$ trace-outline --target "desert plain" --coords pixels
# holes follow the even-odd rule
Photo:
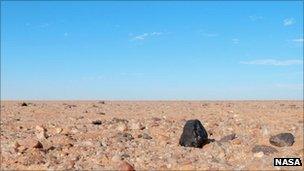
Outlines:
[[[284,167],[273,166],[273,157],[299,157],[303,161],[303,101],[1,101],[1,170],[64,170],[68,169],[77,170],[113,170],[122,169],[123,165],[127,163],[135,170],[303,170],[302,166]],[[178,144],[186,121],[191,119],[196,119],[200,120],[207,132],[210,143],[206,144],[201,148],[183,147]],[[295,137],[293,145],[282,147],[272,145],[269,141],[270,137],[280,133],[291,133]],[[266,151],[256,151],[257,147],[263,145],[267,147]]]

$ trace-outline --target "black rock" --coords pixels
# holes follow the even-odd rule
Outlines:
[[[183,129],[183,132],[180,138],[179,143],[181,146],[190,147],[202,148],[203,146],[204,145],[208,143],[208,135],[205,129],[199,120],[195,119],[196,120],[188,120],[185,125]]]
[[[234,133],[232,134],[230,134],[221,138],[219,141],[220,142],[227,142],[236,138],[236,134]]]
[[[92,124],[97,125],[101,125],[102,123],[102,121],[100,120],[96,120],[92,121]]]
[[[255,153],[262,152],[266,155],[267,155],[278,152],[278,150],[277,150],[273,147],[265,145],[256,145],[252,148],[252,152]]]
[[[23,106],[28,106],[28,104],[24,102],[20,105]]]
[[[294,142],[295,136],[294,138],[293,134],[289,133],[281,133],[270,137],[269,141],[272,145],[280,147],[287,146],[292,146],[295,141]]]

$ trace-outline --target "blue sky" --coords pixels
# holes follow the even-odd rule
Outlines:
[[[1,99],[28,99],[51,100],[74,99],[151,100],[225,100],[232,99],[236,100],[251,99],[303,99],[303,2],[285,2],[281,1],[263,2],[256,1],[250,2],[209,2],[205,1],[189,2],[121,2],[86,2],[82,1],[74,2],[1,2]]]

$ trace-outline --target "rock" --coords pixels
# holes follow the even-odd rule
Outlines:
[[[129,121],[125,119],[122,119],[114,117],[112,120],[112,123],[128,123]]]
[[[121,132],[128,130],[127,129],[127,128],[126,124],[122,123],[120,123],[117,127],[116,129]]]
[[[267,155],[272,154],[278,152],[278,150],[277,150],[273,147],[265,145],[256,145],[252,148],[252,152],[255,153],[263,152],[266,156]]]
[[[204,144],[207,144],[208,142],[208,135],[205,129],[199,120],[195,119],[196,120],[188,120],[185,125],[183,129],[183,132],[180,138],[179,143],[181,146],[190,147],[202,148]]]
[[[97,114],[101,115],[105,115],[105,112],[98,112]]]
[[[105,104],[105,101],[98,101],[99,104]]]
[[[96,120],[92,121],[92,124],[97,125],[101,125],[102,123],[102,121],[100,120]]]
[[[47,138],[46,131],[47,130],[43,127],[38,125],[37,124],[35,133],[36,137],[40,140],[43,140]]]
[[[119,133],[117,134],[118,140],[118,141],[123,142],[130,141],[134,139],[132,135],[129,133]]]
[[[121,158],[124,159],[129,158],[131,156],[125,153],[121,155]]]
[[[161,121],[161,118],[156,117],[152,117],[152,120],[155,122]]]
[[[20,104],[22,105],[20,106],[28,106],[28,104],[24,102]]]
[[[138,135],[138,138],[148,139],[152,139],[152,137],[146,133],[141,133],[143,134]]]
[[[55,131],[58,135],[59,134],[64,130],[61,128],[56,128]]]
[[[230,134],[221,138],[219,141],[220,142],[227,142],[236,138],[236,134],[234,133],[232,134]]]
[[[289,133],[281,133],[270,137],[269,141],[272,145],[280,147],[288,146],[292,146],[295,141],[294,142],[295,136],[294,138],[293,134]]]
[[[130,129],[135,130],[142,130],[146,128],[143,126],[142,125],[140,122],[134,122],[130,125]]]
[[[124,171],[135,171],[134,167],[130,164],[127,162],[126,161],[122,162],[119,166],[119,169],[117,170]]]
[[[261,150],[261,152],[254,153],[254,157],[259,158],[263,157],[264,155],[264,154]]]
[[[109,146],[108,145],[107,141],[104,139],[103,139],[99,142],[100,146],[105,147]]]

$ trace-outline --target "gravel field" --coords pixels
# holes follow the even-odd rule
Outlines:
[[[303,164],[303,101],[297,101],[24,101],[1,101],[1,170],[24,169],[32,170],[36,169],[59,170],[68,169],[79,170],[88,169],[101,170],[145,170],[149,169],[158,170],[272,170],[300,170],[304,167],[273,167],[273,157],[300,157]],[[190,119],[198,119],[207,131],[209,142],[204,144],[202,148],[185,147],[180,145],[179,141],[185,124]],[[279,139],[275,136],[281,133],[290,133],[291,140]]]

